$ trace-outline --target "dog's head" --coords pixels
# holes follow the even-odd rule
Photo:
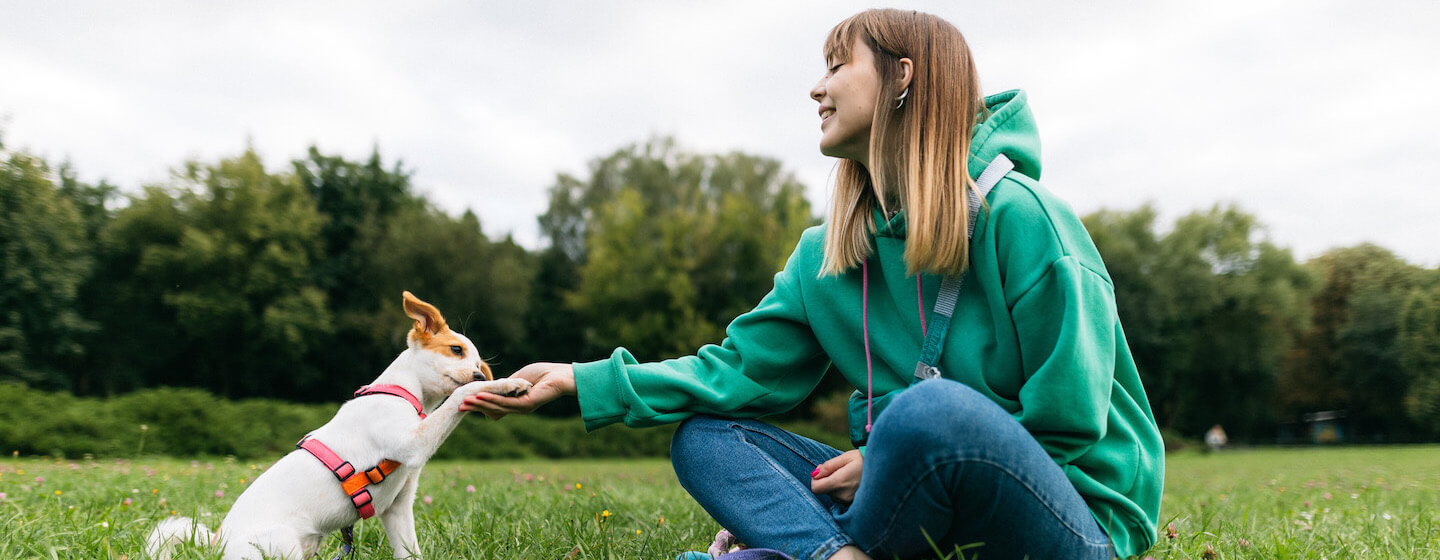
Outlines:
[[[489,366],[481,359],[475,346],[468,338],[449,329],[443,317],[435,307],[417,298],[407,290],[403,294],[404,312],[416,322],[406,338],[414,359],[419,362],[416,370],[426,397],[447,395],[460,386],[473,381],[494,379]]]

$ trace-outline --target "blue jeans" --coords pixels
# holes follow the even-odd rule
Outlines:
[[[1094,519],[1080,495],[1038,443],[1008,412],[964,384],[940,379],[917,383],[898,396],[875,421],[865,454],[861,482],[852,504],[843,504],[810,491],[810,473],[821,463],[840,454],[837,449],[758,421],[694,417],[681,425],[672,439],[671,456],[680,483],[713,518],[749,546],[778,549],[799,558],[825,559],[846,545],[856,545],[875,558],[927,558],[981,542],[979,547],[965,548],[965,558],[1113,559],[1110,540]]]

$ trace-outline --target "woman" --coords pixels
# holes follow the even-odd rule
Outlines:
[[[708,512],[742,542],[805,558],[916,557],[969,545],[983,558],[1105,558],[1139,554],[1154,543],[1163,472],[1162,443],[1116,314],[1113,286],[1091,239],[1069,207],[1039,186],[1038,135],[1022,91],[982,98],[968,48],[958,30],[938,17],[909,11],[871,9],[834,27],[824,46],[828,70],[810,94],[820,104],[822,154],[841,158],[828,222],[805,233],[768,296],[727,328],[727,339],[681,359],[640,365],[622,348],[607,360],[580,364],[531,364],[515,374],[536,383],[530,394],[516,399],[483,394],[464,405],[494,417],[530,410],[561,395],[577,394],[588,430],[621,421],[633,427],[683,421],[672,442],[672,460],[681,483]],[[861,392],[852,401],[852,437],[859,448],[844,452],[751,419],[792,409],[811,392],[831,364]],[[999,180],[982,205],[966,196],[977,189],[976,178],[994,162]],[[948,330],[944,304],[931,308],[947,289],[955,300]]]

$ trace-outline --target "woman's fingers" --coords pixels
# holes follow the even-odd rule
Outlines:
[[[812,474],[812,491],[818,495],[830,495],[838,501],[847,503],[853,500],[855,492],[858,487],[862,470],[863,458],[858,451],[852,450],[835,457],[819,465]]]

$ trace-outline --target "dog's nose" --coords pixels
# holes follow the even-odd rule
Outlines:
[[[479,371],[475,371],[473,375],[473,380],[478,381],[484,381],[488,380],[484,373]]]

